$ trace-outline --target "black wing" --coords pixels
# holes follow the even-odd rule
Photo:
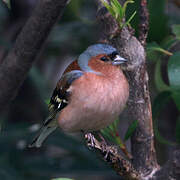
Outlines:
[[[67,73],[63,75],[63,76],[59,82],[54,90],[51,98],[50,101],[48,108],[50,113],[50,118],[45,121],[44,124],[45,125],[49,123],[50,119],[53,119],[57,112],[61,110],[67,106],[68,105],[68,101],[70,96],[70,92],[67,91],[74,80],[78,79],[79,78],[83,75],[83,72],[79,70],[74,70],[72,71]]]

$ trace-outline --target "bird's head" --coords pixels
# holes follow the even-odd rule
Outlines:
[[[88,72],[94,72],[92,68],[89,65],[91,61],[95,61],[93,62],[97,64],[97,65],[102,66],[106,64],[110,64],[114,66],[116,66],[125,63],[127,60],[120,56],[118,52],[115,48],[110,45],[106,44],[96,44],[90,46],[80,55],[78,59],[78,63],[82,70]]]

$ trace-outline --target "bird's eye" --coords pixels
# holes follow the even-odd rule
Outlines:
[[[105,56],[104,56],[100,58],[102,59],[100,60],[105,61],[109,61],[109,59]]]
[[[118,52],[116,51],[113,52],[113,53],[109,55],[111,59],[113,59],[117,56],[115,55],[118,55]]]

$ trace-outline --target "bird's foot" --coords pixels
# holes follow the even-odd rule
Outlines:
[[[86,132],[85,137],[88,147],[93,148],[95,147],[95,138],[91,133],[87,133]]]

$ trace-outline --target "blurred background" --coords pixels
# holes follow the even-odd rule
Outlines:
[[[48,114],[47,107],[47,103],[56,84],[66,66],[72,61],[77,58],[80,53],[85,50],[88,46],[97,42],[99,38],[100,30],[96,21],[96,4],[91,0],[77,0],[71,2],[67,7],[62,18],[58,22],[51,33],[34,65],[19,92],[16,98],[11,104],[0,116],[0,179],[7,180],[49,180],[53,178],[62,177],[72,178],[76,180],[90,179],[115,180],[120,178],[111,169],[108,165],[104,164],[96,154],[90,151],[85,147],[83,139],[79,135],[75,136],[65,134],[59,130],[49,137],[40,149],[31,149],[27,148],[27,144],[31,142],[42,122]],[[166,162],[172,151],[180,141],[180,120],[179,116],[180,106],[180,4],[179,0],[149,0],[150,26],[147,48],[147,63],[150,79],[150,90],[152,101],[157,154],[159,163],[162,164]],[[27,19],[31,14],[37,2],[36,0],[11,0],[11,7],[10,9],[0,0],[0,63],[2,63],[8,52]],[[126,112],[120,117],[119,132],[123,138],[125,129],[127,129],[131,119],[127,117]],[[129,17],[133,12],[138,10],[140,0],[136,0],[134,4],[129,4],[126,16]],[[132,27],[135,29],[135,35],[138,36],[138,12],[131,22]]]

